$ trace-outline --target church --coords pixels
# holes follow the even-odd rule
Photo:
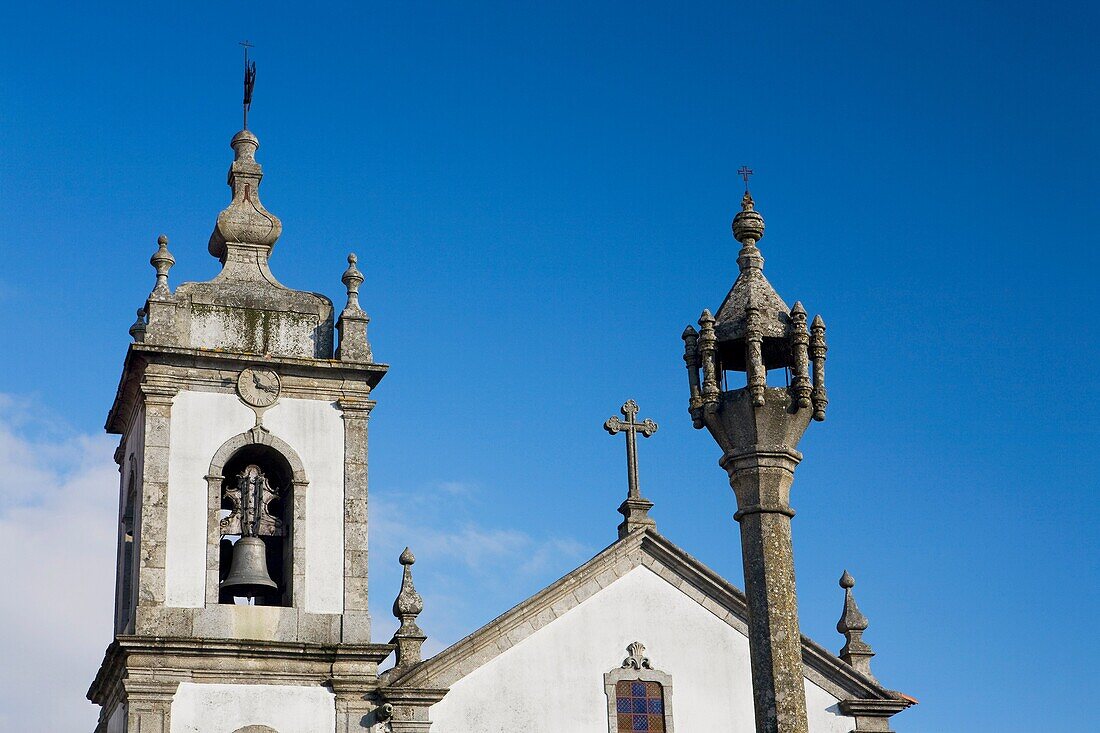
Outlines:
[[[627,443],[630,482],[616,541],[550,585],[429,659],[420,652],[426,637],[416,622],[425,602],[415,588],[413,551],[392,560],[404,567],[401,588],[372,588],[368,581],[368,429],[376,392],[389,368],[371,351],[355,254],[347,257],[346,302],[339,311],[327,297],[285,287],[269,264],[283,225],[260,201],[259,142],[246,126],[232,138],[231,202],[217,217],[208,247],[223,269],[209,282],[170,283],[173,256],[163,235],[151,259],[156,281],[136,320],[105,429],[120,438],[115,457],[120,473],[114,633],[87,697],[101,709],[96,733],[610,733],[629,731],[672,733],[838,733],[891,731],[891,717],[917,702],[876,680],[850,575],[844,573],[837,653],[799,633],[788,499],[804,429],[825,417],[825,324],[797,303],[789,308],[764,276],[760,242],[765,223],[747,189],[732,227],[740,250],[736,282],[717,311],[707,311],[682,333],[689,419],[718,442],[737,501],[746,589],[738,589],[660,534],[637,483],[636,441],[658,429],[631,400],[604,427]],[[389,640],[373,638],[367,595],[391,594],[399,628]],[[784,370],[788,387],[768,386],[767,371]]]

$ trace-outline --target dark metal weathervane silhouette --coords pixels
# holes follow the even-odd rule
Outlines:
[[[250,63],[248,53],[253,44],[246,40],[239,43],[244,49],[244,85],[243,108],[243,129],[247,130],[248,113],[251,105],[256,74],[256,65],[254,61]]]

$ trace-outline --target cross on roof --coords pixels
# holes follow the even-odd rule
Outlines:
[[[632,400],[628,400],[621,408],[621,413],[626,419],[625,421],[613,416],[605,422],[604,427],[610,435],[615,435],[619,432],[626,432],[626,437],[628,468],[628,499],[639,498],[637,453],[636,446],[636,434],[641,433],[645,438],[653,435],[658,429],[658,425],[652,420],[648,418],[640,422],[635,421],[639,410],[638,405]]]

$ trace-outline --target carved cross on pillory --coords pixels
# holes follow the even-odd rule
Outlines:
[[[632,400],[628,400],[620,409],[625,420],[613,416],[605,422],[604,427],[610,435],[615,435],[623,431],[626,435],[626,443],[628,470],[628,496],[618,510],[624,517],[624,521],[618,526],[619,536],[623,537],[633,531],[642,527],[655,527],[655,521],[647,515],[653,503],[641,497],[639,487],[636,437],[639,432],[644,437],[651,437],[658,429],[658,424],[648,418],[638,423],[636,419],[640,407]]]

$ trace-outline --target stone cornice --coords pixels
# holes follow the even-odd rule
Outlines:
[[[346,400],[350,403],[370,403],[369,395],[388,370],[388,365],[311,358],[250,354],[135,343],[129,347],[117,391],[105,425],[106,431],[117,435],[125,432],[132,418],[134,408],[139,402],[138,388],[148,371],[157,368],[157,387],[168,391],[184,389],[233,393],[235,389],[233,376],[248,366],[262,366],[275,369],[283,380],[283,392],[286,397],[311,399]]]
[[[895,693],[898,697],[891,699],[876,699],[872,700],[862,699],[855,699],[841,700],[838,705],[842,713],[855,717],[889,717],[914,705],[916,701],[899,693]]]
[[[334,645],[271,641],[137,636],[119,636],[107,649],[99,670],[87,694],[89,700],[101,706],[120,691],[122,678],[137,679],[147,674],[163,677],[165,670],[176,669],[186,670],[179,679],[211,682],[328,684],[335,677],[342,679],[352,677],[377,686],[376,666],[394,651],[390,644],[338,644]]]

